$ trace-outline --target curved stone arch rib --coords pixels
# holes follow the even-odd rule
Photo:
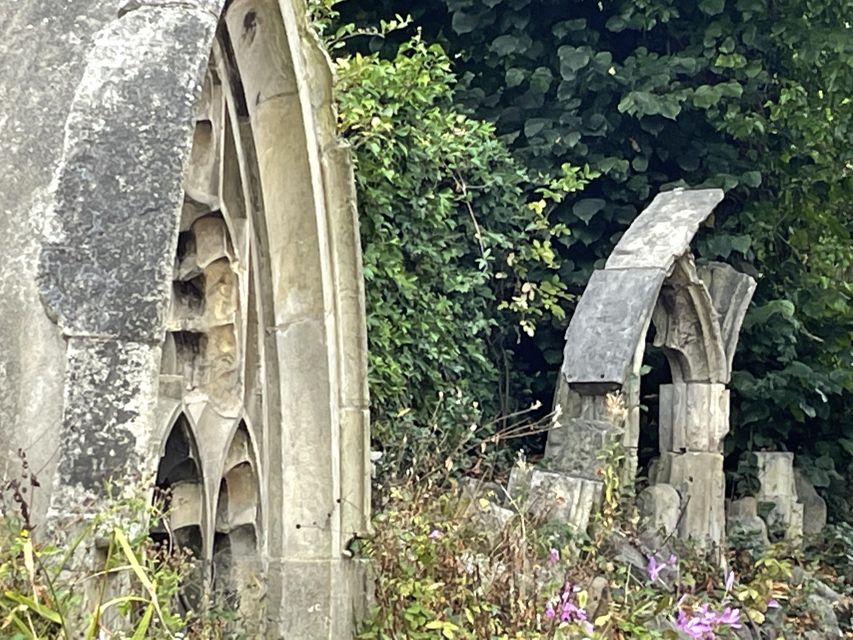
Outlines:
[[[157,462],[150,457],[149,437],[156,420],[157,372],[177,225],[176,213],[183,195],[183,168],[189,152],[193,118],[216,19],[208,9],[193,3],[139,4],[138,8],[108,22],[96,33],[66,121],[63,150],[52,185],[52,201],[46,217],[39,260],[38,288],[47,315],[56,321],[67,341],[66,370],[75,372],[65,381],[57,489],[51,499],[51,512],[61,513],[69,500],[58,495],[67,487],[96,493],[111,476],[153,472]]]
[[[664,280],[678,285],[684,278],[681,274],[687,267],[674,271],[677,261],[689,252],[689,245],[701,222],[709,216],[724,194],[718,189],[688,191],[679,189],[658,195],[647,209],[642,212],[620,240],[607,262],[605,269],[594,272],[573,316],[566,334],[566,345],[562,372],[570,386],[594,393],[604,393],[625,387],[632,373],[635,359],[642,356],[641,344],[645,339],[649,321],[658,304]],[[673,301],[695,313],[709,310],[710,297],[692,289],[686,302],[676,291]],[[694,322],[710,334],[707,341],[714,353],[706,358],[717,365],[719,329],[705,319],[696,317]],[[660,322],[669,316],[665,302],[657,315]]]
[[[687,190],[681,188],[657,195],[652,202],[634,221],[618,242],[606,263],[606,269],[656,268],[669,272],[675,261],[689,251],[690,244],[699,227],[725,196],[721,189]]]
[[[175,205],[182,197],[182,171],[189,149],[189,135],[216,20],[209,12],[187,5],[169,5],[134,10],[109,23],[95,37],[95,44],[87,56],[86,69],[75,94],[66,126],[63,156],[54,185],[54,203],[48,219],[40,259],[40,288],[48,313],[56,318],[66,336],[117,338],[157,344],[162,338],[160,333],[171,266],[165,250],[175,241]],[[136,256],[128,256],[120,250],[123,238],[136,238]]]
[[[597,395],[619,390],[625,385],[631,373],[639,344],[644,340],[665,275],[664,270],[652,268],[595,270],[579,301],[565,336],[566,341],[562,374],[569,385],[582,393]]]

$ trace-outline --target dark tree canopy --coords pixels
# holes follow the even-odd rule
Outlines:
[[[673,185],[721,186],[728,194],[712,225],[700,237],[696,251],[703,260],[723,259],[756,277],[760,283],[735,362],[732,453],[779,447],[795,450],[816,484],[844,499],[853,453],[853,381],[853,246],[853,128],[853,37],[849,0],[762,0],[622,0],[614,2],[547,0],[387,0],[369,4],[350,0],[339,5],[343,19],[368,26],[395,14],[411,14],[425,41],[440,43],[452,58],[458,79],[455,102],[476,117],[488,120],[530,174],[554,175],[564,162],[600,173],[583,191],[561,202],[550,219],[570,229],[556,240],[559,279],[576,295],[636,214],[658,192]],[[535,336],[512,348],[514,366],[523,376],[520,386],[547,401],[559,363],[565,318],[542,318]],[[354,39],[351,46],[392,56],[403,33],[387,38]]]

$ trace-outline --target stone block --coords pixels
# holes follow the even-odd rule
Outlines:
[[[581,532],[588,528],[591,515],[600,505],[603,489],[603,483],[599,481],[575,477],[564,474],[544,472],[536,470],[532,474],[530,483],[531,491],[528,504],[533,513],[549,520],[566,524]]]
[[[726,525],[729,537],[739,535],[747,538],[753,546],[762,547],[769,543],[766,524],[758,515],[758,503],[754,497],[745,497],[729,502]]]
[[[840,640],[846,636],[841,630],[838,619],[833,606],[833,603],[817,594],[812,593],[806,597],[806,605],[811,617],[820,630],[813,638],[824,640]]]
[[[625,534],[617,530],[613,530],[609,535],[606,541],[608,557],[612,557],[616,561],[626,565],[630,568],[633,576],[640,581],[644,580],[647,576],[648,559],[644,553],[627,538]]]
[[[630,376],[637,346],[645,337],[665,272],[655,268],[622,270],[599,270],[594,272],[579,302],[567,331],[562,372],[572,387],[599,395],[622,388]]]
[[[757,498],[759,502],[768,503],[773,506],[766,518],[768,529],[771,533],[784,536],[787,540],[795,541],[802,540],[804,511],[803,505],[798,502],[793,466],[793,452],[756,452],[758,467],[758,476],[761,483]]]
[[[803,505],[792,500],[790,495],[767,495],[758,500],[763,504],[769,506],[769,511],[765,517],[769,533],[776,538],[780,537],[790,541],[797,541],[802,539],[804,514]]]
[[[600,506],[603,489],[603,482],[577,477],[562,473],[516,467],[511,474],[508,492],[513,502],[529,515],[538,520],[566,524],[578,531],[587,531],[592,513]]]
[[[280,371],[278,414],[273,418],[290,427],[280,431],[280,441],[270,444],[270,547],[282,549],[287,555],[308,558],[328,555],[339,539],[332,529],[339,514],[339,468],[317,462],[325,460],[339,438],[337,416],[332,414],[329,397],[330,379],[327,356],[325,326],[322,321],[311,322],[305,321],[287,326],[270,335],[275,341],[272,346],[280,362],[289,364]],[[312,376],[301,375],[305,371],[312,371]]]
[[[681,508],[684,513],[680,516],[679,535],[682,539],[692,539],[701,544],[720,544],[724,538],[725,528],[724,499],[725,495],[725,478],[723,470],[723,455],[718,453],[688,452],[679,454],[668,452],[661,455],[657,480],[672,485],[678,492],[681,498]]]
[[[574,438],[569,426],[570,422],[575,419],[605,422],[613,422],[614,418],[611,414],[607,395],[592,395],[582,394],[571,389],[565,377],[561,375],[556,389],[554,405],[555,416],[554,421],[549,431],[545,454],[545,459],[556,461],[559,466],[560,456],[564,454],[571,455],[571,449],[564,446]]]
[[[660,452],[681,452],[689,451],[706,452],[722,452],[722,442],[729,429],[729,392],[722,383],[710,383],[680,382],[660,386]]]
[[[472,503],[482,498],[497,504],[502,504],[506,495],[504,488],[499,484],[495,482],[489,482],[473,477],[464,477],[459,480],[459,492],[463,503]]]
[[[470,502],[465,517],[474,525],[477,530],[482,532],[490,544],[494,545],[500,539],[508,525],[518,514],[513,510],[502,507],[485,499]]]
[[[827,524],[827,509],[826,502],[817,492],[815,488],[802,471],[798,469],[794,469],[795,484],[798,500],[803,506],[803,535],[818,535]]]
[[[609,436],[617,431],[617,427],[611,423],[601,420],[589,420],[574,418],[570,418],[560,421],[567,434],[559,451],[550,450],[554,457],[547,461],[549,469],[567,473],[574,476],[596,480],[600,478],[600,470],[603,464],[601,457],[607,446]]]
[[[675,488],[668,484],[662,483],[645,488],[637,497],[637,505],[640,517],[640,532],[649,532],[653,538],[657,533],[664,539],[673,533],[676,529],[681,508],[681,498]]]
[[[115,477],[145,476],[152,473],[156,463],[147,455],[152,449],[152,427],[157,414],[156,394],[158,390],[157,375],[160,353],[159,347],[146,344],[87,338],[72,338],[68,340],[66,389],[58,469],[58,485],[100,492],[108,480]],[[63,512],[67,505],[52,499],[51,508]]]
[[[793,453],[787,452],[756,452],[755,455],[757,460],[758,474],[761,484],[757,498],[761,500],[769,496],[787,496],[796,497],[796,488],[793,471]]]
[[[307,561],[273,557],[268,565],[269,587],[267,611],[268,615],[268,625],[265,637],[293,640],[314,640],[318,638],[353,638],[355,622],[366,613],[367,604],[365,595],[369,593],[370,583],[367,564],[360,561],[344,560],[340,558],[325,558]],[[336,585],[335,589],[329,589],[330,584]]]

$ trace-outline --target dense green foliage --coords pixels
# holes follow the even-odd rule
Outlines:
[[[461,395],[469,408],[479,399],[488,413],[496,414],[506,347],[516,341],[519,330],[532,333],[541,318],[562,317],[566,294],[557,274],[552,242],[564,232],[564,227],[549,224],[546,215],[549,203],[583,184],[582,173],[569,167],[528,203],[524,190],[531,180],[494,133],[493,125],[464,116],[452,103],[452,88],[457,84],[444,51],[415,39],[401,47],[392,60],[358,55],[338,60],[340,125],[354,149],[363,241],[370,350],[371,393],[376,437],[383,443],[399,443],[408,413],[424,422],[441,393]],[[455,411],[448,423],[466,430],[470,423]]]
[[[89,640],[106,637],[125,637],[133,640],[171,638],[191,627],[188,618],[181,615],[177,600],[182,580],[190,576],[192,570],[186,554],[173,553],[152,543],[145,523],[156,521],[163,515],[150,505],[148,493],[137,488],[110,496],[103,510],[87,522],[82,518],[73,523],[74,533],[56,531],[49,541],[33,539],[29,502],[38,483],[25,466],[22,478],[9,480],[0,486],[0,637],[15,640],[67,640],[74,637]],[[95,554],[93,538],[105,544],[99,550],[105,552],[102,571],[94,571],[85,560],[87,554]],[[187,638],[220,638],[206,632],[188,633]],[[118,577],[122,571],[127,575],[121,583]]]
[[[723,186],[729,195],[696,247],[702,259],[724,259],[755,276],[760,283],[743,334],[734,377],[733,453],[769,447],[794,449],[816,483],[841,499],[849,488],[841,479],[853,470],[853,391],[853,314],[851,308],[853,177],[851,112],[853,88],[853,38],[849,0],[690,0],[619,0],[614,2],[531,0],[386,0],[369,5],[353,0],[340,4],[346,20],[372,25],[382,15],[411,14],[426,40],[443,44],[462,79],[455,95],[457,103],[491,122],[529,172],[548,172],[566,162],[602,173],[577,197],[564,201],[551,218],[571,230],[555,243],[560,278],[576,294],[636,214],[657,192],[674,184]],[[530,373],[556,370],[565,320],[554,316],[551,331],[539,331],[515,353]],[[362,38],[352,45],[395,55],[394,39]],[[554,378],[529,379],[545,402]],[[478,218],[488,226],[491,213],[485,209]],[[361,207],[370,216],[370,202]]]

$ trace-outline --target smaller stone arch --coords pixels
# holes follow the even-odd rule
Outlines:
[[[261,512],[262,507],[260,474],[256,450],[249,429],[242,420],[233,434],[222,464],[216,496],[215,516],[213,520],[212,563],[212,588],[215,598],[219,599],[228,609],[239,611],[242,615],[243,632],[248,632],[253,620],[259,621],[263,594],[262,582],[259,578],[263,573],[261,554],[262,543]],[[253,632],[262,631],[259,625]]]
[[[172,549],[179,548],[185,552],[190,552],[196,560],[202,561],[205,555],[205,531],[204,470],[195,435],[191,425],[185,414],[179,411],[171,413],[168,430],[160,451],[155,484],[154,501],[159,503],[167,514],[163,521],[153,523],[150,533],[152,539]],[[181,601],[185,610],[197,610],[205,595],[205,567],[199,562],[194,572],[182,585]]]
[[[655,324],[655,346],[661,347],[672,371],[672,383],[660,387],[660,461],[650,482],[674,487],[679,496],[681,515],[673,524],[681,537],[714,544],[722,543],[725,529],[722,441],[729,428],[729,382],[738,333],[755,287],[755,280],[720,262],[697,268],[689,246],[699,227],[725,195],[719,189],[691,190],[678,189],[659,194],[623,235],[603,268],[594,272],[567,329],[564,359],[555,399],[561,417],[547,438],[546,464],[596,497],[578,508],[574,524],[584,527],[601,491],[600,454],[611,434],[618,433],[624,454],[623,483],[632,487],[636,473],[640,420],[640,374],[649,326]],[[615,391],[625,399],[625,412],[615,411],[606,398]]]
[[[168,513],[166,520],[152,528],[151,535],[155,540],[190,552],[198,561],[197,570],[182,587],[182,599],[187,610],[198,610],[201,603],[214,600],[227,609],[240,613],[240,632],[262,633],[263,572],[262,485],[258,450],[246,420],[223,417],[209,406],[180,405],[166,410],[163,415],[168,417],[157,470],[155,500],[160,499]]]

